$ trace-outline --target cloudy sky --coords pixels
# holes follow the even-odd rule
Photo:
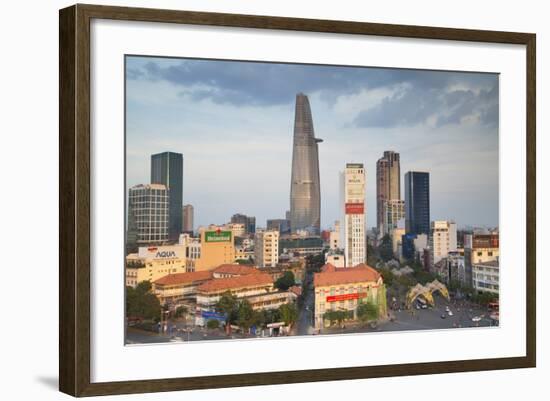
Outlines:
[[[431,219],[453,219],[461,226],[497,226],[498,220],[498,75],[494,74],[310,65],[142,57],[128,56],[126,60],[127,94],[127,187],[150,181],[150,154],[169,150],[184,154],[184,202],[195,205],[195,225],[227,222],[232,214],[239,212],[257,217],[257,225],[264,226],[266,218],[282,218],[289,207],[289,198],[295,94],[303,91],[310,99],[316,136],[325,140],[319,146],[321,181],[321,225],[327,229],[339,216],[338,172],[344,168],[346,162],[363,162],[367,171],[367,226],[375,226],[376,162],[385,149],[400,152],[402,175],[411,170],[429,171],[431,182]]]

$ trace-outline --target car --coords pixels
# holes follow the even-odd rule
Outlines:
[[[421,309],[426,309],[429,307],[425,304],[422,304],[421,307]]]
[[[449,316],[453,316],[453,312],[450,310],[449,309],[448,314]]]
[[[475,316],[470,319],[474,322],[478,322],[481,321],[481,316]]]
[[[446,316],[447,315],[443,314],[439,317],[441,317],[441,319],[446,319]]]

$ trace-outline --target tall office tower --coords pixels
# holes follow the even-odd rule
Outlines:
[[[296,97],[293,149],[291,179],[290,202],[290,217],[291,231],[294,233],[300,230],[306,230],[312,234],[318,235],[320,231],[320,189],[318,145],[323,140],[315,138],[311,112],[308,97],[302,93],[298,93]]]
[[[250,234],[254,234],[256,230],[256,218],[253,216],[249,216],[242,214],[238,213],[236,214],[235,214],[231,217],[230,222],[234,224],[243,224],[245,228],[245,233]]]
[[[366,221],[365,206],[366,176],[363,163],[348,163],[343,173],[341,173],[342,187],[342,199],[344,215],[343,220],[343,245],[345,249],[345,262],[347,267],[352,267],[365,262],[367,258],[366,237]]]
[[[449,221],[435,221],[431,223],[430,245],[431,255],[431,266],[432,266],[444,258],[448,256],[449,252],[457,252],[457,227],[455,222]]]
[[[384,222],[386,214],[385,202],[391,200],[401,200],[400,183],[400,154],[393,151],[385,151],[382,158],[377,161],[376,179],[377,201],[377,227],[381,235],[388,234],[388,229],[384,227]]]
[[[255,233],[254,244],[254,253],[255,263],[259,268],[270,267],[276,267],[278,263],[279,253],[279,240],[280,236],[279,231],[271,230]]]
[[[429,172],[418,172],[412,171],[405,174],[405,226],[407,233],[418,234],[430,234],[430,201],[429,176]]]
[[[128,220],[128,228],[127,241],[135,241],[136,245],[161,244],[168,240],[169,218],[169,190],[163,184],[140,184],[129,189]]]
[[[175,241],[179,239],[179,236],[182,231],[182,216],[183,194],[183,157],[181,153],[167,152],[151,155],[151,184],[164,184],[169,190],[170,197],[169,202],[169,227],[168,234],[170,240]]]
[[[188,204],[183,206],[183,210],[182,212],[183,216],[183,220],[182,227],[183,232],[193,232],[194,230],[194,208],[192,205]]]

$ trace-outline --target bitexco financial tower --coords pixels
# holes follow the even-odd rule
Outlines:
[[[290,222],[292,233],[304,229],[312,234],[320,234],[320,189],[318,143],[323,139],[315,138],[311,112],[308,97],[300,92],[296,97],[295,117],[293,147],[290,200]]]

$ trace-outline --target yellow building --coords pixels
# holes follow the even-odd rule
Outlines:
[[[279,232],[274,230],[267,230],[269,231],[257,232],[255,236],[254,251],[255,262],[258,267],[275,267],[279,260]]]
[[[194,271],[200,271],[209,270],[224,264],[232,264],[235,260],[235,256],[234,237],[231,231],[222,230],[218,228],[215,230],[202,230],[200,234],[200,256],[195,262]]]
[[[183,273],[186,271],[186,257],[185,246],[178,244],[174,245],[160,246],[139,247],[138,253],[129,254],[126,258],[126,284],[135,287],[140,281],[154,281],[162,277],[170,274]]]
[[[329,263],[323,266],[321,273],[314,273],[315,309],[315,328],[327,327],[331,322],[325,318],[325,314],[330,311],[340,311],[347,312],[350,320],[357,320],[357,309],[359,304],[369,302],[378,306],[379,316],[381,318],[386,316],[386,294],[385,287],[382,276],[373,268],[365,264],[360,264],[350,268],[337,268]]]

